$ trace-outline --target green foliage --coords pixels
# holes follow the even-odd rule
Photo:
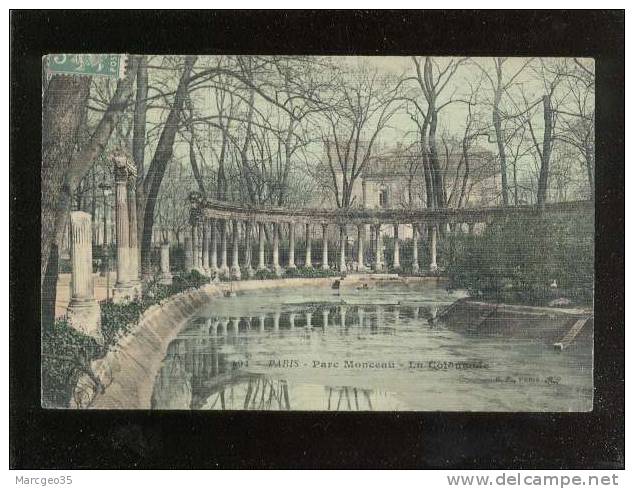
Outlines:
[[[42,330],[42,361],[41,365],[42,381],[42,401],[44,407],[67,407],[70,401],[73,389],[81,373],[88,371],[92,359],[102,357],[105,351],[94,339],[83,334],[70,327],[66,320],[58,320],[51,326]]]
[[[171,285],[160,284],[156,278],[144,286],[142,299],[125,304],[117,304],[111,302],[101,302],[101,328],[104,341],[104,346],[98,345],[95,340],[71,328],[65,319],[56,321],[54,326],[42,332],[42,389],[44,404],[48,407],[68,407],[74,387],[81,373],[90,374],[90,362],[104,356],[109,346],[113,345],[135,325],[144,311],[151,306],[187,289],[199,287],[209,282],[208,278],[193,270],[192,273],[175,276]]]
[[[271,280],[280,278],[273,271],[267,270],[257,270],[254,276],[254,279],[259,280]]]
[[[135,301],[125,304],[115,304],[111,302],[106,302],[101,305],[101,328],[106,346],[116,343],[117,339],[127,333],[130,329],[138,320],[145,308],[150,306],[142,301]]]
[[[544,305],[555,297],[562,295],[578,303],[591,303],[593,293],[594,235],[592,217],[581,218],[551,217],[546,218],[536,217],[529,219],[508,220],[487,226],[483,234],[474,236],[462,234],[452,234],[441,240],[447,272],[454,285],[467,288],[473,295],[501,302],[514,302]],[[554,279],[557,283],[557,289],[549,287]]]
[[[285,277],[290,278],[321,278],[328,277],[339,276],[342,274],[336,270],[328,269],[330,270],[324,270],[320,268],[312,268],[298,267],[294,269],[287,269],[285,273]]]
[[[72,265],[70,259],[63,258],[59,258],[58,265],[58,273],[71,273],[72,271]]]

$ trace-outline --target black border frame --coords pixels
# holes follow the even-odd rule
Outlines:
[[[624,11],[98,11],[11,11],[10,123],[10,467],[15,469],[200,468],[330,468],[557,469],[624,469],[624,347]],[[83,411],[45,410],[40,407],[39,251],[41,104],[41,55],[52,52],[103,52],[267,54],[282,53],[393,55],[425,54],[583,56],[597,58],[596,214],[595,407],[591,413],[520,414],[508,413],[387,413],[333,414],[306,412],[275,413],[207,412]]]

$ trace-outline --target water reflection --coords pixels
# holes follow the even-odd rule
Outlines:
[[[358,411],[389,410],[582,410],[591,406],[592,366],[591,349],[565,355],[555,354],[549,344],[531,339],[512,339],[483,335],[476,337],[467,331],[455,331],[437,319],[440,310],[450,305],[452,299],[434,296],[421,299],[421,293],[408,290],[402,293],[376,294],[370,298],[335,295],[316,290],[309,302],[304,301],[307,294],[283,296],[273,293],[228,299],[191,321],[169,346],[154,387],[152,405],[154,409],[348,410]],[[554,385],[541,381],[553,377],[562,379]],[[460,362],[485,368],[456,367]],[[507,382],[509,376],[522,384]]]

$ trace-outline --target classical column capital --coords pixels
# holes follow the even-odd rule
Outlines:
[[[130,177],[136,178],[137,172],[132,158],[128,152],[122,148],[118,148],[111,152],[110,158],[114,166],[115,174],[115,180],[118,181],[126,180]]]

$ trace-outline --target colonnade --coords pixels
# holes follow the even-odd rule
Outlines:
[[[394,270],[405,266],[418,273],[422,268],[419,262],[419,237],[418,226],[413,223],[413,252],[411,256],[411,263],[403,264],[401,258],[401,237],[398,230],[401,223],[394,223],[394,243],[392,256],[386,259],[383,244],[385,225],[379,224],[360,223],[346,226],[335,223],[301,223],[290,220],[268,222],[251,220],[211,218],[198,215],[190,221],[191,228],[185,239],[185,270],[195,270],[206,276],[228,278],[236,280],[253,277],[257,271],[268,270],[281,277],[287,269],[295,269],[300,265],[306,268],[316,267],[326,270],[333,268],[343,273],[350,271],[366,271],[383,272],[388,269],[388,263]],[[429,234],[429,257],[428,270],[437,271],[437,225],[433,225]],[[321,256],[316,263],[313,254],[313,235],[317,227],[321,241]],[[334,227],[339,233],[337,257],[332,256],[330,234]],[[297,239],[304,241],[304,255],[299,264],[296,254]],[[354,250],[349,249],[348,232],[356,226]],[[286,240],[287,255],[281,258],[280,251],[282,240]],[[252,263],[253,246],[257,249],[257,263]],[[369,240],[372,257],[366,253],[366,245]],[[229,243],[231,243],[231,256],[229,256]]]
[[[136,202],[136,179],[137,175],[135,166],[125,154],[118,154],[113,157],[115,178],[116,242],[116,253],[117,257],[116,280],[113,292],[113,299],[115,303],[127,302],[133,300],[141,294],[140,265],[137,229]]]

